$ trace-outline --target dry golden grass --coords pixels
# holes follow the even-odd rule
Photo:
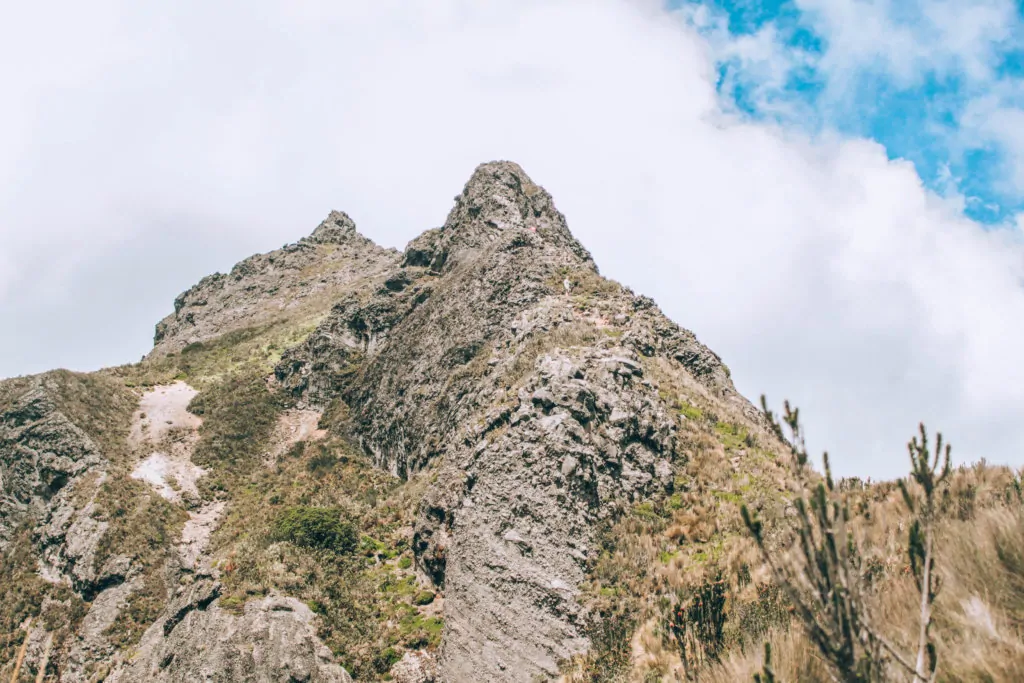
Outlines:
[[[760,635],[781,619],[773,602],[762,592],[768,578],[759,568],[757,551],[744,532],[739,505],[748,500],[757,505],[765,519],[782,519],[793,494],[787,487],[786,453],[765,430],[708,396],[703,388],[676,373],[655,358],[645,359],[646,375],[656,380],[664,398],[687,397],[670,403],[677,412],[678,433],[673,492],[664,498],[641,504],[602,534],[602,551],[583,589],[585,602],[599,618],[591,654],[573,663],[566,673],[567,681],[673,680],[683,672],[678,646],[669,624],[669,617],[677,608],[691,609],[710,583],[722,580],[728,584],[725,621],[721,626],[721,647],[730,652],[751,644],[761,647]],[[690,659],[708,660],[700,644],[694,649],[691,634]]]
[[[1020,476],[1005,468],[975,467],[956,471],[943,507],[944,517],[938,529],[936,568],[943,580],[935,606],[934,633],[939,651],[939,681],[1007,683],[1024,680],[1024,508],[1020,496]],[[872,612],[875,627],[908,652],[916,636],[919,597],[907,564],[905,548],[907,517],[892,484],[882,483],[858,493],[871,500],[871,515],[857,529],[867,556],[865,566],[871,574]],[[774,670],[781,681],[830,681],[818,655],[795,622],[788,628],[775,628],[764,638],[772,642]],[[748,681],[760,670],[763,652],[761,641],[749,641],[729,648],[719,663],[699,673],[698,680],[711,682]],[[661,665],[664,678],[646,680],[677,680],[679,667]],[[733,606],[742,600],[736,596]]]
[[[675,385],[669,373],[657,373],[663,391],[688,398],[679,402],[679,441],[674,493],[665,499],[640,505],[605,533],[602,552],[584,589],[586,603],[604,620],[590,655],[573,663],[566,675],[566,681],[680,681],[689,679],[717,683],[751,680],[761,668],[765,641],[772,642],[774,669],[780,681],[830,681],[828,670],[779,595],[771,593],[771,579],[739,518],[740,503],[756,507],[772,532],[769,543],[781,554],[791,550],[785,535],[796,490],[783,447],[755,427],[752,441],[735,426],[742,422],[725,407],[716,416],[703,396],[691,386]],[[955,470],[940,503],[936,568],[942,579],[932,628],[940,655],[938,681],[1024,682],[1024,506],[1020,474],[1003,468],[978,465]],[[912,652],[918,630],[919,597],[910,570],[906,548],[909,518],[894,481],[867,485],[853,479],[842,484],[854,509],[862,502],[869,512],[853,528],[864,550],[873,617],[881,632],[905,651]],[[719,578],[728,586],[722,609],[721,643],[706,650],[701,642],[694,648],[691,630],[686,667],[671,625],[673,611],[690,609],[705,586]],[[717,661],[706,654],[719,647]],[[623,639],[617,644],[609,638],[618,634]]]

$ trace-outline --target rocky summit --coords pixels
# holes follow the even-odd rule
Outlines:
[[[441,227],[427,230],[400,252],[379,247],[358,232],[348,215],[334,211],[306,238],[203,279],[174,300],[173,312],[156,325],[153,349],[141,363],[85,374],[58,371],[0,382],[0,649],[1,675],[30,681],[564,681],[590,670],[613,680],[628,662],[654,609],[624,577],[648,577],[654,587],[673,556],[721,553],[724,530],[700,527],[713,513],[666,532],[673,514],[720,502],[704,492],[693,467],[714,456],[715,470],[771,501],[776,447],[760,413],[736,392],[722,359],[662,313],[654,302],[603,276],[548,194],[512,162],[478,166]]]

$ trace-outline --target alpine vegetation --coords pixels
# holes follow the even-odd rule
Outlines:
[[[546,191],[513,162],[480,164],[456,198],[443,225],[428,228],[401,251],[380,247],[358,232],[349,215],[335,210],[305,238],[203,278],[177,297],[155,329],[153,348],[143,361],[84,374],[61,370],[0,381],[0,675],[11,681],[128,682],[256,681],[448,683],[562,681],[1024,681],[1024,514],[1020,473],[983,465],[951,468],[949,447],[922,432],[910,443],[911,471],[905,482],[836,481],[811,469],[795,409],[778,418],[740,395],[723,360],[646,298],[603,276]]]

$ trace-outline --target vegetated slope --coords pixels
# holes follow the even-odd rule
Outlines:
[[[725,364],[690,333],[666,318],[651,300],[603,277],[546,192],[513,163],[495,162],[478,167],[444,223],[413,240],[403,253],[381,249],[358,233],[346,215],[334,212],[310,237],[205,279],[176,299],[174,312],[157,325],[154,351],[141,363],[84,375],[61,372],[0,382],[0,615],[0,674],[9,675],[23,643],[23,679],[43,670],[63,681],[303,680],[493,681],[673,679],[685,665],[712,674],[723,660],[747,676],[762,638],[785,632],[786,610],[762,579],[739,532],[737,502],[747,500],[770,523],[784,519],[790,495],[784,460],[760,413],[735,391]]]

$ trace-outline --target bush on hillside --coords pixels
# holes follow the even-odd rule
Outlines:
[[[351,552],[356,546],[359,537],[352,524],[343,519],[341,510],[337,508],[325,508],[298,506],[289,508],[281,512],[274,525],[273,536],[275,540],[286,541],[305,548],[329,550],[341,553]]]
[[[246,474],[264,451],[282,408],[281,397],[270,391],[262,377],[251,373],[239,373],[205,389],[189,402],[188,410],[204,420],[199,430],[200,440],[194,449],[193,461],[202,466],[234,475]]]

